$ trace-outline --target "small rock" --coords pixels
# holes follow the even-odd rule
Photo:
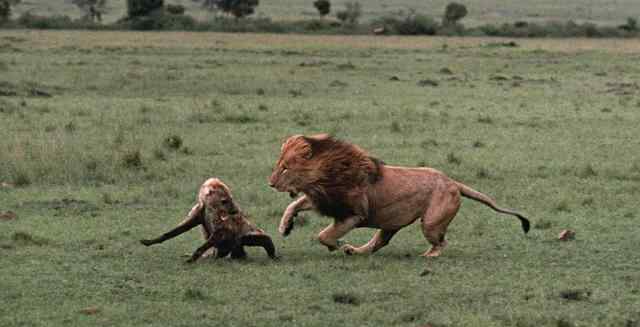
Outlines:
[[[559,235],[558,238],[560,241],[567,241],[574,240],[575,238],[575,232],[571,230],[565,229],[566,230],[562,230]]]
[[[338,80],[334,80],[328,85],[331,87],[344,87],[348,86],[348,83]]]
[[[11,188],[15,187],[15,185],[11,183],[6,182],[2,182],[1,184],[0,182],[0,188]]]
[[[374,34],[377,35],[381,35],[385,33],[385,28],[383,27],[378,27],[380,28],[375,28],[373,31]]]
[[[439,85],[439,84],[437,81],[429,79],[423,79],[425,80],[421,80],[417,83],[419,87],[420,86],[431,86],[435,87]]]
[[[505,81],[509,80],[509,77],[505,76],[506,75],[501,75],[497,74],[490,77],[489,79],[493,81]]]
[[[439,70],[441,71],[438,71],[442,74],[451,75],[455,73],[450,69],[451,68],[445,67]]]
[[[37,97],[48,97],[46,98],[52,97],[52,95],[46,91],[34,88],[33,88],[29,90],[29,94],[32,96]]]
[[[399,77],[394,75],[395,76],[392,76],[388,79],[391,81],[400,81]]]
[[[15,212],[9,211],[5,211],[7,212],[0,212],[0,220],[4,220],[6,221],[13,220],[17,219],[17,215]]]

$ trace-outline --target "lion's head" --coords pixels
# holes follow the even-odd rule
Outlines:
[[[230,190],[227,185],[217,178],[210,178],[204,182],[200,188],[197,201],[201,202],[208,208],[215,211],[220,217],[225,217],[229,215],[235,215],[239,210],[232,198]]]
[[[381,176],[380,161],[371,157],[362,149],[352,144],[334,138],[326,134],[320,134],[311,136],[296,135],[288,138],[282,145],[281,152],[269,180],[269,185],[281,192],[288,192],[293,196],[301,192],[315,199],[316,204],[326,202],[344,202],[348,192],[353,194],[352,189],[361,188],[368,183],[375,183]]]

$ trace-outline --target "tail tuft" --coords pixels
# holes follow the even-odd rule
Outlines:
[[[518,217],[521,222],[522,228],[525,234],[526,234],[529,232],[530,228],[530,224],[529,220],[525,218],[522,216],[518,216]]]

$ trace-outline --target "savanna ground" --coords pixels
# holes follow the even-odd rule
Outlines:
[[[18,218],[0,220],[0,326],[96,325],[101,326],[391,326],[639,326],[640,281],[637,228],[640,188],[640,96],[638,40],[518,40],[519,47],[504,47],[501,39],[330,37],[176,33],[54,32],[12,31],[0,35],[0,212],[14,211]],[[450,246],[440,258],[428,260],[417,256],[429,247],[417,225],[407,227],[385,248],[374,255],[349,257],[339,252],[329,253],[312,238],[330,221],[310,212],[286,240],[277,235],[276,226],[289,198],[268,188],[267,180],[283,139],[290,134],[328,132],[361,145],[390,164],[433,166],[496,198],[500,204],[526,212],[534,225],[528,237],[523,235],[517,220],[467,200],[448,232]],[[201,243],[198,231],[148,249],[138,243],[139,238],[156,236],[174,226],[190,208],[200,183],[210,176],[219,176],[231,186],[236,198],[255,223],[272,235],[282,259],[275,263],[253,248],[247,261],[205,260],[193,265],[184,264],[185,256]],[[358,230],[344,238],[354,245],[366,242],[374,231]],[[557,233],[568,228],[578,232],[574,241],[558,242]]]
[[[485,0],[481,1],[465,0],[457,0],[468,7],[469,12],[463,23],[470,26],[489,23],[498,25],[505,22],[512,22],[517,20],[538,21],[556,20],[563,21],[570,19],[580,22],[589,21],[601,25],[618,25],[630,16],[637,17],[640,12],[640,2],[633,0],[538,0],[534,1],[520,0]],[[381,17],[390,13],[412,9],[436,17],[441,17],[444,9],[451,0],[396,0],[392,1],[382,0],[361,0],[363,20]],[[276,1],[260,1],[260,5],[256,8],[256,15],[270,17],[276,20],[293,20],[318,17],[317,10],[312,6],[313,0],[280,0]],[[34,14],[45,15],[67,15],[78,18],[84,14],[68,0],[49,0],[45,1],[23,0],[21,4],[15,8],[15,15],[31,10]],[[106,22],[112,22],[126,15],[125,0],[108,0],[104,18]],[[190,0],[165,0],[165,3],[185,5],[188,14],[201,19],[213,17],[201,8],[201,3]],[[345,3],[353,0],[332,0],[332,13],[342,10]]]

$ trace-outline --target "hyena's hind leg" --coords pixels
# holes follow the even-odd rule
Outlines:
[[[445,238],[446,231],[449,225],[459,210],[461,202],[460,194],[458,190],[453,188],[440,191],[434,190],[430,205],[426,212],[423,216],[421,220],[423,234],[433,247],[421,255],[425,257],[436,257],[440,255],[442,251],[448,244]]]
[[[242,244],[237,244],[231,251],[231,258],[234,259],[243,259],[247,258],[247,254]]]
[[[240,246],[259,246],[264,248],[268,255],[272,259],[278,259],[276,252],[275,247],[270,237],[264,233],[258,232],[254,232],[245,235],[240,238]]]

